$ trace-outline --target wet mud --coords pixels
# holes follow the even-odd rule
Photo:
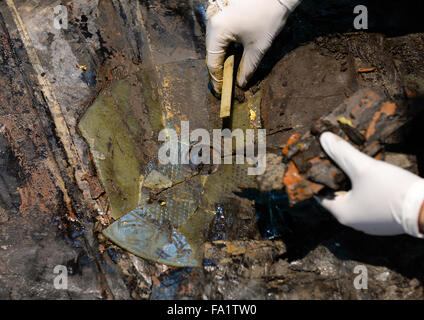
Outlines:
[[[55,17],[52,9],[58,1],[8,1],[0,3],[2,109],[1,113],[0,164],[0,199],[0,297],[15,299],[35,298],[150,299],[423,299],[424,253],[422,241],[405,236],[385,238],[368,236],[342,226],[311,199],[291,207],[280,178],[287,168],[280,153],[293,133],[304,134],[318,118],[330,112],[360,88],[369,87],[402,105],[408,104],[417,116],[392,139],[390,160],[419,170],[423,166],[418,127],[423,99],[423,36],[416,10],[398,11],[394,0],[381,9],[366,1],[375,17],[368,32],[352,31],[352,13],[355,1],[331,1],[321,4],[306,0],[292,16],[246,91],[237,91],[231,122],[224,125],[218,117],[219,102],[208,89],[204,49],[203,1],[65,1],[70,20],[68,30],[55,30],[49,22]],[[269,164],[266,174],[258,179],[248,177],[243,166],[224,165],[200,172],[193,166],[162,166],[157,163],[158,132],[164,128],[179,130],[183,120],[190,120],[190,129],[203,128],[210,130],[225,127],[246,129],[262,127],[266,129]],[[70,284],[69,291],[57,291],[52,285],[55,265],[67,265]],[[357,264],[368,267],[369,281],[368,290],[356,290],[353,284]],[[374,67],[374,72],[360,73],[357,69]]]

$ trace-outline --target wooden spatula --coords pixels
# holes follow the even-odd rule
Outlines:
[[[221,97],[221,101],[220,118],[225,118],[230,117],[231,113],[232,97],[234,72],[235,56],[231,54],[225,61],[224,65],[223,80],[222,93]]]

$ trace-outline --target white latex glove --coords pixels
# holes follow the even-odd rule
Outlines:
[[[214,89],[217,93],[221,93],[223,74],[223,64],[227,47],[232,42],[242,43],[244,47],[244,52],[237,75],[237,82],[240,87],[245,86],[255,71],[264,55],[271,45],[275,37],[277,36],[284,26],[290,13],[291,13],[302,0],[209,0],[207,15],[208,20],[207,25],[206,45],[207,55],[207,64],[209,71],[211,83]]]
[[[339,195],[332,199],[317,198],[321,205],[328,210],[343,224],[372,235],[396,235],[406,233],[416,237],[424,237],[419,231],[419,215],[424,199],[424,179],[402,169],[382,161],[376,160],[362,153],[341,138],[331,133],[327,132],[320,137],[321,145],[325,151],[350,178],[353,189],[343,195]]]

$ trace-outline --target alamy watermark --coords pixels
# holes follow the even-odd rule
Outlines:
[[[55,29],[59,30],[64,29],[64,30],[68,29],[68,11],[66,6],[62,5],[59,5],[54,8],[54,12],[55,16],[53,20],[53,25]]]
[[[356,30],[367,30],[368,28],[368,8],[364,5],[359,5],[354,8],[354,14],[358,14],[357,15],[355,18],[353,23]]]
[[[191,164],[198,165],[202,164],[207,165],[233,164],[235,159],[235,164],[249,164],[248,175],[261,175],[265,172],[266,166],[266,129],[236,129],[232,131],[228,129],[216,129],[212,130],[212,139],[209,131],[205,129],[195,129],[190,134],[189,121],[181,121],[181,132],[180,137],[175,129],[165,129],[160,132],[158,138],[164,144],[159,148],[158,157],[159,161],[162,165],[173,164]],[[235,148],[233,148],[233,139],[235,139]],[[257,153],[255,156],[255,150],[257,146]]]
[[[358,276],[356,276],[353,283],[356,290],[364,290],[368,289],[368,270],[366,266],[362,265],[356,265],[353,271],[356,274],[358,274]]]
[[[54,279],[53,284],[54,288],[58,290],[67,290],[68,288],[68,271],[66,266],[62,265],[56,265],[53,271],[55,273],[53,274],[58,274]]]

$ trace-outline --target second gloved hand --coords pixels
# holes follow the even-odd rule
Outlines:
[[[343,224],[372,235],[396,235],[406,233],[420,238],[424,237],[419,230],[419,215],[424,199],[424,179],[417,176],[405,170],[385,162],[376,160],[357,150],[347,142],[332,133],[326,132],[320,137],[321,145],[325,151],[350,178],[352,186],[350,191],[342,195],[337,195],[333,199],[325,198],[317,199],[327,209]]]
[[[217,93],[221,93],[223,73],[223,64],[225,57],[227,47],[232,42],[242,43],[244,47],[244,52],[237,75],[237,83],[240,87],[244,87],[256,69],[264,55],[271,45],[274,39],[283,28],[291,11],[296,7],[300,0],[218,0],[210,2],[207,13],[208,17],[206,42],[207,56],[207,62],[212,86]]]

